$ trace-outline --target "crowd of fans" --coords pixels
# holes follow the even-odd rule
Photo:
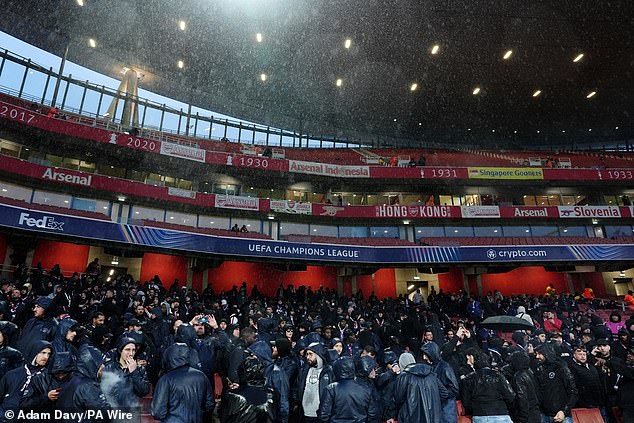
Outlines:
[[[56,410],[77,413],[93,410],[131,412],[138,421],[143,397],[152,394],[150,413],[161,422],[203,422],[218,418],[223,422],[457,422],[457,404],[462,404],[474,422],[571,422],[572,408],[597,408],[608,422],[615,421],[614,410],[627,422],[634,422],[634,318],[614,312],[606,323],[593,312],[598,307],[616,307],[597,299],[588,299],[550,290],[545,296],[526,295],[506,297],[496,290],[479,299],[462,292],[449,294],[432,290],[425,300],[419,291],[410,299],[404,296],[379,300],[375,295],[342,297],[330,289],[280,286],[274,297],[263,296],[255,286],[249,293],[246,283],[227,292],[215,292],[211,286],[200,293],[174,283],[164,284],[158,276],[141,284],[128,275],[102,280],[97,259],[90,264],[85,274],[64,278],[58,266],[50,271],[19,268],[13,278],[0,281],[0,419],[40,412],[33,421],[46,421],[45,414]],[[536,328],[503,334],[483,327],[482,318],[498,315],[515,316]],[[105,413],[81,421],[120,420]]]

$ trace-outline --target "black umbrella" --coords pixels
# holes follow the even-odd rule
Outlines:
[[[481,326],[486,328],[505,331],[526,330],[528,329],[533,330],[534,328],[533,324],[524,319],[512,316],[493,316],[495,317],[490,317],[481,322]]]

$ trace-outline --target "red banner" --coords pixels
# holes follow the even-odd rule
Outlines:
[[[558,211],[556,206],[545,206],[541,207],[533,206],[504,206],[500,208],[500,216],[503,218],[557,218],[559,217]]]
[[[287,160],[275,159],[258,156],[254,156],[234,154],[215,152],[209,152],[208,150],[206,158],[207,163],[212,164],[236,167],[286,172],[289,168],[289,163]]]
[[[420,167],[410,168],[379,166],[370,167],[370,178],[401,179],[468,179],[468,175],[467,168],[437,167]]]

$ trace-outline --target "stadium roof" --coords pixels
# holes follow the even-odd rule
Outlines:
[[[466,144],[476,140],[512,146],[621,142],[632,138],[634,103],[634,3],[628,0],[601,2],[590,0],[546,2],[471,0],[422,1],[418,0],[163,0],[5,0],[0,18],[0,30],[61,56],[69,39],[68,60],[119,79],[122,67],[135,67],[145,74],[141,87],[197,106],[267,125],[314,134],[372,138],[382,134],[419,143],[438,141]]]

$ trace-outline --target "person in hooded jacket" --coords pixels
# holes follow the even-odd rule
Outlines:
[[[220,420],[224,423],[232,423],[238,421],[251,423],[271,423],[282,420],[279,414],[280,397],[279,393],[267,383],[266,370],[267,364],[250,348],[255,346],[255,350],[263,349],[267,344],[263,341],[258,341],[245,351],[246,355],[238,370],[238,386],[225,394],[220,412]],[[260,351],[260,355],[266,355],[265,351]]]
[[[53,348],[51,344],[47,341],[39,341],[31,344],[31,350],[26,354],[27,362],[23,365],[7,372],[0,380],[0,400],[2,401],[0,407],[0,421],[5,420],[5,412],[9,410],[16,411],[19,409],[20,402],[24,392],[28,387],[34,376],[47,370],[47,365],[52,362]]]
[[[2,325],[0,328],[0,380],[7,372],[23,365],[24,359],[21,352],[9,346],[8,345],[9,336],[7,332],[11,325]]]
[[[378,422],[379,415],[376,400],[373,396],[371,385],[355,378],[355,359],[348,357],[343,357],[336,360],[333,364],[334,382],[328,385],[321,408],[320,421],[324,423],[340,423],[347,422],[351,423]],[[371,361],[375,364],[374,360],[368,357],[359,358],[359,364],[363,359],[367,362]]]
[[[309,344],[306,348],[306,365],[302,369],[299,375],[298,384],[298,401],[301,409],[300,415],[303,416],[303,421],[309,423],[314,423],[319,421],[321,405],[326,393],[326,389],[329,384],[334,381],[334,375],[331,367],[327,360],[327,350],[322,344],[316,342]]]
[[[394,400],[394,383],[401,370],[398,364],[399,357],[395,352],[390,349],[386,349],[384,352],[385,369],[377,375],[375,382],[380,402],[380,421],[382,422],[386,421],[396,415],[396,412]]]
[[[188,360],[190,367],[197,369],[202,371],[202,366],[197,346],[196,340],[197,338],[196,331],[192,325],[182,323],[177,329],[174,339],[175,343],[187,345],[188,351]],[[167,358],[163,354],[163,361],[162,368],[166,367],[165,359]]]
[[[530,358],[525,351],[518,351],[511,354],[508,358],[511,370],[513,374],[510,378],[511,385],[516,393],[516,398],[515,405],[511,410],[511,415],[516,423],[541,423],[541,415],[539,411],[539,404],[540,404],[538,383],[536,378],[530,367]]]
[[[189,366],[190,356],[190,350],[188,346],[177,342],[164,351],[163,368],[164,373],[157,382],[150,407],[150,413],[156,419],[165,423],[171,422],[188,423],[202,423],[205,412],[211,412],[214,407],[214,400],[210,382],[203,372]]]
[[[465,380],[464,386],[462,402],[466,410],[471,410],[473,423],[492,421],[502,423],[506,422],[513,423],[509,415],[509,411],[513,406],[515,399],[515,393],[506,378],[499,372],[491,368],[491,360],[489,356],[485,354],[478,354],[475,360],[474,366],[477,372]]]
[[[406,352],[399,357],[399,365],[401,372],[396,379],[394,389],[394,399],[397,416],[391,416],[390,421],[396,420],[400,423],[436,423],[442,421],[442,399],[447,399],[450,395],[435,375],[431,366],[426,363],[416,363],[412,353]]]
[[[143,397],[149,393],[150,387],[144,367],[137,364],[135,356],[137,347],[136,341],[132,338],[122,338],[117,342],[116,349],[119,355],[116,359],[105,362],[103,370],[102,379],[107,387],[104,392],[108,401],[114,408],[130,410],[138,410],[140,406],[139,398]]]
[[[99,384],[98,375],[99,366],[101,355],[99,351],[92,347],[89,349],[84,349],[78,358],[76,365],[76,371],[61,391],[56,402],[56,409],[62,410],[66,413],[84,413],[89,410],[97,412],[101,412],[102,419],[97,415],[93,416],[98,420],[105,420],[107,416],[106,411],[111,408]],[[91,423],[91,422],[85,414],[81,422]],[[73,423],[78,419],[61,420],[64,422]]]
[[[558,422],[572,423],[571,412],[577,401],[578,393],[574,378],[566,364],[559,360],[553,347],[551,344],[544,343],[539,345],[535,349],[535,359],[539,363],[535,373],[539,383],[541,400],[540,407],[542,414],[542,423]]]
[[[73,343],[77,335],[77,321],[68,317],[59,320],[54,338],[52,342],[53,347],[56,353],[63,352],[67,352],[71,354],[75,360],[78,358],[78,350]]]
[[[287,338],[281,337],[271,342],[272,348],[272,355],[275,365],[282,369],[288,380],[289,386],[289,402],[293,398],[297,398],[297,380],[299,373],[299,368],[298,357],[292,353],[292,344]]]
[[[442,401],[442,409],[443,417],[441,421],[444,423],[457,423],[456,399],[459,393],[460,387],[454,371],[450,364],[445,361],[441,358],[440,347],[434,342],[430,342],[421,346],[421,351],[423,356],[423,360],[430,364],[439,381],[443,384],[450,396]]]
[[[34,343],[40,340],[53,341],[56,331],[57,323],[53,317],[49,314],[52,310],[50,309],[51,303],[51,299],[44,297],[40,297],[35,302],[33,310],[34,316],[28,320],[22,330],[17,349],[24,353],[30,350],[29,344]]]
[[[65,389],[70,387],[69,383],[71,382],[72,374],[76,370],[76,365],[72,355],[67,352],[55,353],[47,372],[41,372],[33,377],[29,385],[24,392],[20,402],[20,408],[24,410],[32,410],[36,412],[53,414],[53,410],[57,409],[57,401],[60,395]]]

